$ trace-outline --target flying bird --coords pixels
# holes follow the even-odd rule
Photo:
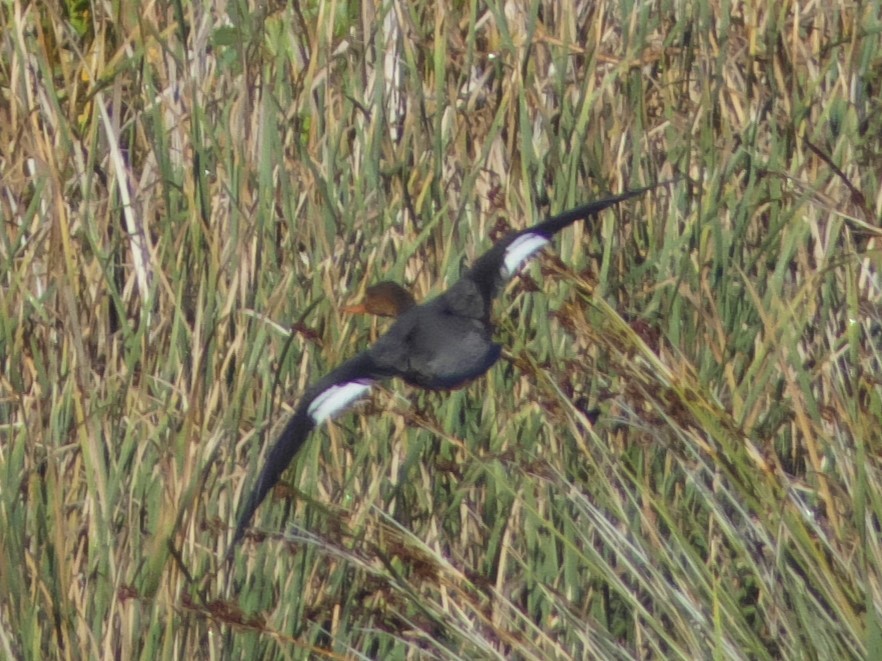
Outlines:
[[[415,386],[433,390],[454,389],[484,374],[500,358],[501,346],[492,340],[491,303],[506,283],[532,255],[549,243],[555,234],[577,221],[589,218],[608,208],[672,182],[668,181],[632,190],[571,209],[526,229],[507,234],[476,260],[455,284],[433,299],[417,306],[407,291],[394,283],[384,282],[369,288],[363,305],[347,308],[351,312],[367,312],[397,317],[396,321],[372,346],[342,364],[308,388],[285,427],[271,448],[256,482],[240,512],[230,552],[242,537],[256,510],[275,485],[316,426],[343,411],[368,391],[377,382],[395,377]]]

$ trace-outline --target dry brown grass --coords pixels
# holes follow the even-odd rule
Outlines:
[[[233,3],[30,3],[14,0],[0,6],[0,581],[0,656],[32,658],[370,657],[551,658],[872,658],[879,649],[882,377],[879,268],[882,56],[879,9],[872,3],[524,3]],[[266,503],[233,566],[220,566],[235,511],[284,410],[316,375],[363,347],[375,331],[335,311],[366,283],[382,278],[403,279],[421,299],[449,285],[501,225],[522,227],[544,212],[680,173],[693,180],[566,233],[553,254],[520,277],[496,308],[507,358],[479,383],[451,395],[423,395],[392,384],[361,411],[319,431],[282,488]]]

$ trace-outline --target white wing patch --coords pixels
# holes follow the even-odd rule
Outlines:
[[[308,407],[307,412],[316,425],[341,412],[370,389],[373,382],[369,380],[359,380],[334,385],[321,392]]]
[[[538,234],[529,233],[515,239],[506,249],[504,256],[503,264],[500,270],[501,276],[505,279],[510,278],[523,264],[526,260],[538,250],[550,242],[548,239]]]

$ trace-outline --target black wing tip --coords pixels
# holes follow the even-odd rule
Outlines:
[[[672,185],[681,181],[687,179],[686,175],[680,174],[676,174],[669,178],[639,187],[630,189],[624,193],[632,192],[636,194]]]
[[[237,548],[245,537],[254,515],[269,491],[258,490],[256,486],[250,495],[246,505],[239,514],[236,524],[235,532],[225,555],[225,560],[229,561],[233,556]]]
[[[585,207],[598,206],[600,211],[619,203],[623,202],[651,191],[673,185],[687,178],[685,175],[678,174],[670,178],[641,186],[633,188],[629,188],[617,194],[610,194],[605,197],[583,205]]]
[[[231,563],[235,556],[235,553],[241,542],[244,537],[245,532],[244,527],[241,531],[237,528],[236,532],[225,553],[223,563]]]
[[[228,559],[232,556],[236,547],[245,536],[247,529],[259,507],[287,469],[307,439],[314,425],[305,410],[308,400],[290,419],[272,447],[270,448],[256,482],[252,487],[245,504],[240,511],[237,520],[235,532],[227,552]]]
[[[650,191],[673,184],[682,179],[682,175],[637,188],[632,188],[615,195],[609,195],[561,212],[538,224],[520,231],[516,236],[532,233],[550,240],[553,236],[576,221],[583,220],[593,217],[604,211],[621,203],[639,196]]]

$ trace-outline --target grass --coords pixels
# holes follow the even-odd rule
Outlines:
[[[10,658],[874,658],[882,647],[880,422],[882,418],[882,294],[879,283],[882,139],[879,3],[504,3],[309,3],[291,8],[241,1],[202,7],[180,2],[111,5],[9,1],[0,6],[0,475],[0,655]],[[510,286],[494,310],[505,357],[483,379],[452,394],[425,393],[391,382],[359,409],[320,429],[263,507],[232,565],[222,564],[236,512],[280,423],[311,380],[366,346],[386,322],[347,318],[337,310],[373,280],[398,278],[422,300],[444,289],[503,227],[521,227],[588,199],[681,174],[689,179],[569,230]]]

